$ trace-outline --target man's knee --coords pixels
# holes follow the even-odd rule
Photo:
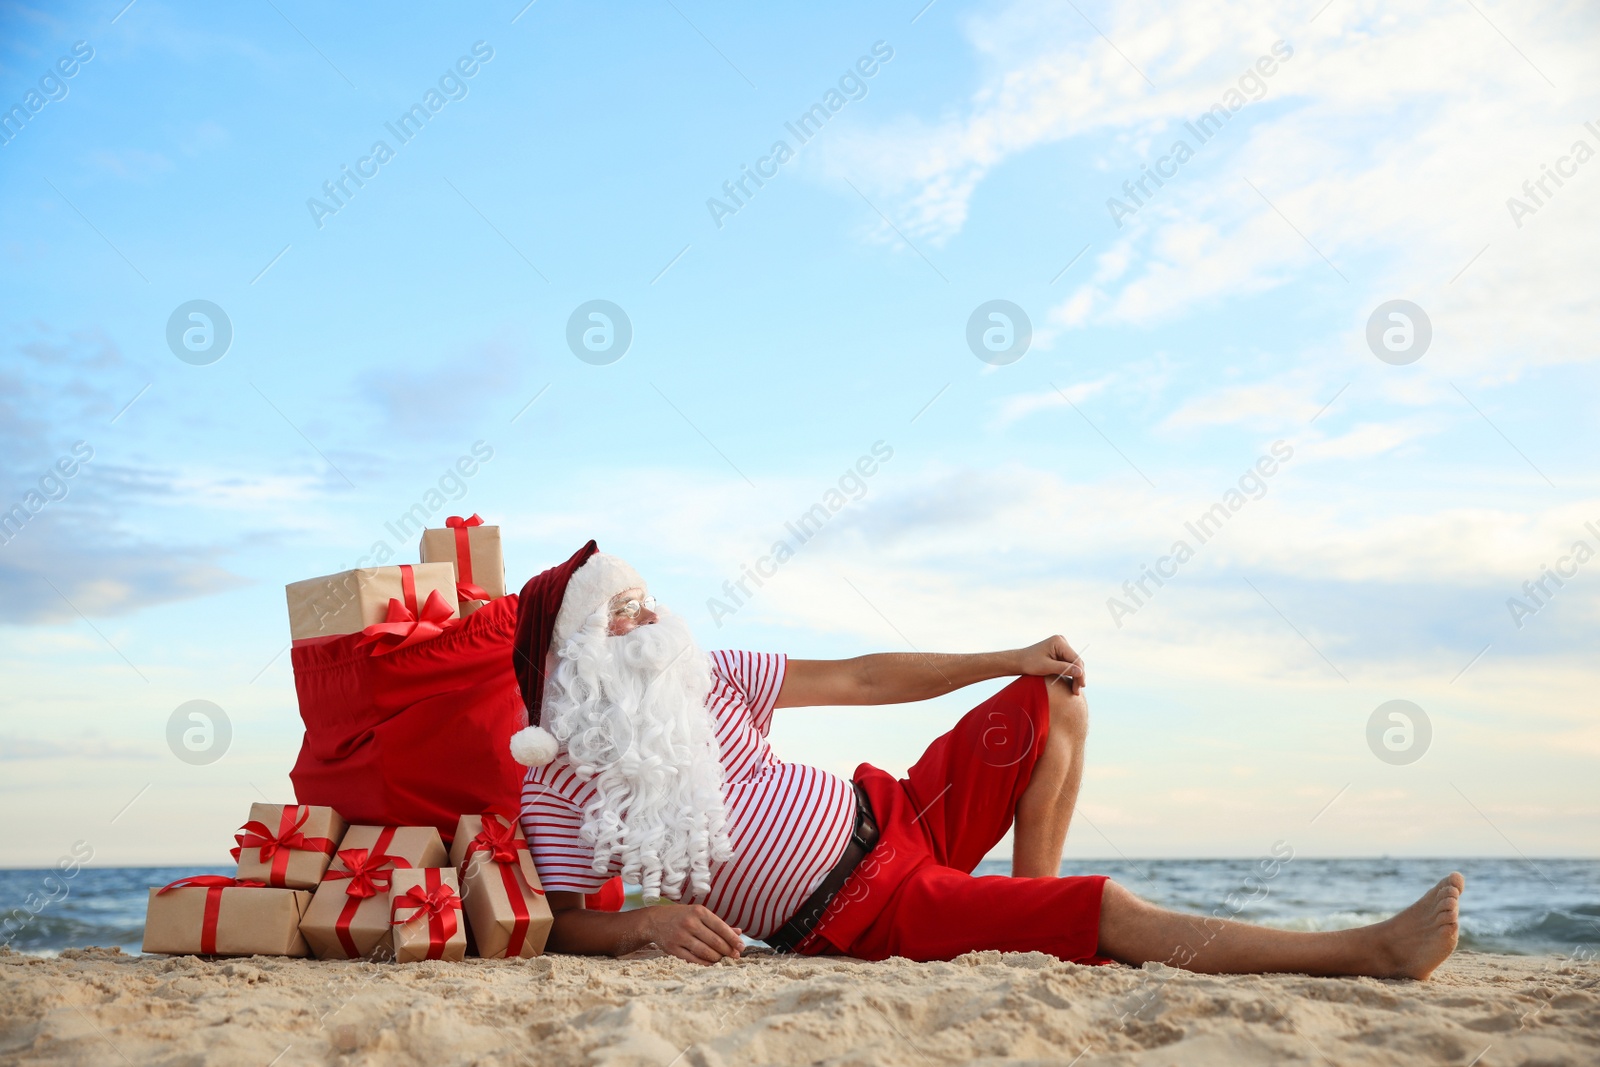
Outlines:
[[[1086,736],[1088,728],[1088,710],[1087,703],[1079,687],[1067,685],[1064,681],[1050,679],[1047,684],[1051,729],[1080,740]]]
[[[1137,914],[1151,910],[1152,906],[1114,880],[1107,878],[1102,888],[1101,905],[1102,920],[1108,917],[1118,920],[1126,920]]]

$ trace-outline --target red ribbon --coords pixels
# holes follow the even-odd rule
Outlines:
[[[469,844],[466,853],[468,859],[476,852],[486,852],[490,854],[490,859],[497,864],[514,863],[518,861],[517,851],[528,851],[528,843],[516,835],[514,828],[510,822],[490,813],[480,816],[482,828]]]
[[[308,838],[299,831],[308,819],[310,808],[296,805],[283,805],[278,831],[275,835],[264,823],[254,820],[247,822],[235,836],[237,845],[230,851],[236,862],[244,849],[258,849],[259,862],[265,863],[271,861],[270,873],[266,884],[273,887],[284,887],[288,862],[292,851],[312,851],[332,855],[336,846],[332,840],[325,838]]]
[[[411,867],[408,860],[384,853],[394,836],[396,827],[384,827],[371,850],[359,848],[338,851],[337,858],[345,866],[345,870],[329,870],[322,881],[349,879],[350,883],[345,890],[347,899],[335,924],[335,932],[348,958],[358,958],[361,954],[350,933],[350,926],[363,901],[390,890],[394,869]]]
[[[389,599],[385,621],[365,627],[357,647],[372,645],[372,655],[382,655],[438,636],[454,622],[454,610],[440,595],[437,589],[431,591],[425,603],[418,609],[413,565],[400,565],[404,602],[396,598]]]
[[[423,871],[427,887],[414,887],[407,892],[393,899],[391,906],[391,926],[406,925],[426,916],[429,928],[429,949],[426,959],[442,959],[445,946],[457,931],[462,902],[455,890],[443,883],[440,870],[431,868]],[[405,919],[396,918],[395,914],[402,908],[417,909]]]
[[[470,864],[474,852],[486,852],[489,861],[497,866],[515,918],[507,946],[506,958],[520,957],[531,919],[523,893],[525,887],[541,897],[545,892],[517,878],[520,865],[518,851],[526,853],[529,847],[526,841],[517,836],[511,823],[487,812],[482,817],[482,830],[469,844],[464,859],[464,865]]]
[[[457,600],[491,599],[489,594],[474,583],[469,534],[469,528],[483,525],[481,518],[475,513],[468,518],[449,516],[446,520],[446,527],[455,530],[457,581]]]
[[[157,896],[175,889],[201,887],[207,889],[203,913],[200,954],[214,955],[216,951],[216,938],[221,899],[224,889],[232,887],[248,887],[257,888],[266,887],[266,883],[254,880],[244,880],[218,875],[200,875],[177,880],[159,889]]]

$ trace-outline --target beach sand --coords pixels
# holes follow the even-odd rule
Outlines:
[[[707,969],[649,952],[622,960],[551,956],[531,960],[397,965],[256,958],[129,957],[114,949],[72,950],[52,959],[0,951],[0,1062],[36,1064],[204,1064],[291,1067],[297,1064],[888,1064],[1031,1062],[1090,1064],[1569,1064],[1600,1064],[1600,962],[1458,953],[1428,983],[1280,976],[1206,977],[1165,968],[1081,967],[1038,954],[975,953],[945,964],[782,958],[760,951]]]

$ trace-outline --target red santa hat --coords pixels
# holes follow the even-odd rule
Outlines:
[[[595,540],[590,540],[566,561],[531,578],[520,592],[513,656],[514,668],[528,713],[529,726],[511,736],[510,745],[513,759],[526,766],[542,766],[554,760],[558,750],[558,740],[541,726],[542,701],[547,678],[545,668],[551,648],[562,648],[595,612],[605,607],[614,596],[631,588],[644,588],[643,580],[625,561],[599,552]]]

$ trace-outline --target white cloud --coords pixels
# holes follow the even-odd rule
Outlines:
[[[867,497],[847,505],[752,597],[739,616],[808,632],[892,638],[898,626],[921,647],[963,647],[979,633],[1024,634],[1070,614],[1097,632],[1114,633],[1104,601],[1179,538],[1195,541],[1185,526],[1234,487],[1253,459],[1245,457],[1235,470],[1188,469],[1166,493],[1153,493],[1131,476],[1094,483],[1023,463],[991,468],[886,467],[870,481]],[[1294,457],[1205,545],[1159,602],[1175,614],[1168,637],[1189,649],[1172,652],[1174,664],[1213,658],[1203,649],[1249,632],[1261,604],[1237,576],[1242,572],[1267,585],[1334,587],[1348,583],[1351,598],[1383,599],[1385,586],[1428,589],[1416,600],[1420,628],[1455,622],[1457,599],[1468,590],[1499,627],[1503,599],[1582,536],[1585,520],[1600,523],[1600,493],[1592,488],[1575,502],[1552,504],[1537,491],[1496,493],[1493,504],[1460,506],[1461,489],[1477,477],[1463,472],[1451,482],[1346,477],[1346,456],[1397,446],[1378,428],[1360,428],[1330,441],[1297,442]],[[593,534],[616,552],[647,554],[651,565],[671,567],[673,582],[691,598],[677,606],[699,626],[707,623],[703,600],[786,535],[784,524],[817,500],[828,484],[794,479],[758,497],[740,482],[654,472],[560,494],[570,510],[503,518],[507,531],[560,531],[561,546]],[[623,520],[613,529],[593,522],[612,498],[630,500],[629,514],[651,515],[647,542]],[[1283,650],[1255,647],[1218,658],[1271,673]],[[1575,583],[1563,595],[1600,613],[1600,585]],[[1358,641],[1367,624],[1354,617],[1327,621],[1340,640]],[[1424,435],[1430,427],[1424,422],[1398,430],[1402,438]],[[1238,586],[1222,597],[1209,590],[1219,582]]]
[[[1518,11],[1439,2],[1401,12],[1373,1],[1342,0],[1309,25],[1272,4],[1218,2],[1180,10],[1150,1],[1085,12],[1154,83],[1151,87],[1075,13],[1022,2],[970,24],[967,36],[988,69],[964,108],[934,124],[906,120],[839,145],[836,168],[858,174],[892,203],[907,232],[938,245],[961,231],[975,190],[993,168],[1038,146],[1071,140],[1094,152],[1108,198],[1182,134],[1184,122],[1218,99],[1277,36],[1292,41],[1295,55],[1270,77],[1264,101],[1248,105],[1125,225],[1097,244],[1094,273],[1046,317],[1060,326],[1155,323],[1214,301],[1260,293],[1293,282],[1325,287],[1351,304],[1353,337],[1371,306],[1400,294],[1421,303],[1434,320],[1437,346],[1451,346],[1459,369],[1491,381],[1513,378],[1526,366],[1595,360],[1600,347],[1588,325],[1590,282],[1600,268],[1600,157],[1586,163],[1518,229],[1505,201],[1581,138],[1600,152],[1600,133],[1584,128],[1584,119],[1600,121],[1600,94],[1581,80],[1600,41],[1595,10],[1574,2],[1524,22]]]
[[[1228,387],[1187,400],[1160,424],[1161,429],[1176,430],[1219,426],[1240,425],[1269,430],[1303,426],[1316,412],[1318,406],[1308,385],[1268,381]]]
[[[1378,456],[1437,433],[1443,426],[1444,420],[1435,416],[1415,416],[1407,418],[1375,423],[1362,423],[1344,434],[1315,443],[1314,452],[1318,458],[1356,459]]]
[[[273,473],[254,475],[241,474],[237,469],[192,468],[171,477],[167,487],[173,506],[218,507],[234,511],[264,512],[272,515],[275,525],[281,528],[296,528],[307,522],[303,509],[304,501],[321,495],[328,483],[323,475]]]
[[[1079,383],[1059,389],[1053,388],[1044,392],[1016,395],[1005,399],[995,422],[996,429],[1002,429],[1037,412],[1077,404],[1102,392],[1113,379],[1109,376],[1092,381]]]

